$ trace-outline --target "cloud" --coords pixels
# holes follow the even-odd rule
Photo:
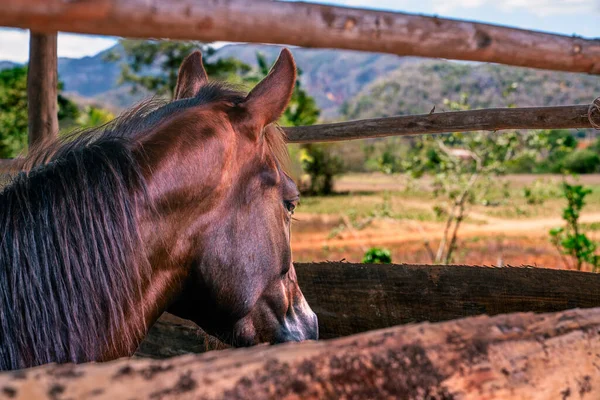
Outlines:
[[[7,60],[21,63],[27,61],[28,57],[29,36],[28,31],[13,29],[0,29],[0,60]]]
[[[93,36],[63,33],[59,33],[58,40],[58,57],[71,57],[76,58],[93,55],[112,46],[116,43],[116,39],[111,37]],[[0,60],[6,60],[23,63],[27,61],[29,56],[29,32],[25,30],[15,29],[0,29]]]
[[[432,0],[433,10],[439,13],[446,13],[459,8],[476,8],[485,6],[495,8],[505,12],[522,11],[526,11],[538,16],[542,17],[554,15],[569,15],[593,12],[597,10],[597,5],[595,0],[506,0],[502,1],[492,0],[455,0],[451,1],[445,0]]]

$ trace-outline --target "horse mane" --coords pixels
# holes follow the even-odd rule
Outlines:
[[[215,101],[240,102],[246,95],[225,85],[212,83],[205,86],[196,97],[169,102],[153,99],[144,102],[104,126],[73,133],[33,149],[19,163],[20,172],[13,174],[8,183],[0,192],[0,370],[12,369],[52,362],[79,362],[101,359],[100,350],[117,341],[129,345],[135,342],[136,332],[125,332],[122,328],[133,320],[139,319],[139,330],[144,330],[141,311],[143,283],[150,279],[151,269],[146,255],[139,252],[143,249],[137,215],[147,197],[145,180],[135,152],[141,139],[167,118],[190,107]],[[288,158],[283,131],[270,125],[263,135],[275,156],[284,167]]]

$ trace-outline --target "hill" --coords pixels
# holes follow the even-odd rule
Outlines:
[[[600,79],[595,76],[528,69],[489,64],[468,63],[401,57],[391,55],[338,50],[292,48],[299,68],[303,71],[302,82],[308,93],[314,96],[322,112],[322,120],[335,120],[369,118],[404,114],[427,113],[435,104],[438,111],[443,111],[443,98],[459,100],[462,93],[469,93],[469,103],[473,108],[506,106],[510,104],[521,106],[574,104],[587,103],[600,93]],[[118,84],[119,63],[103,61],[106,51],[93,56],[76,59],[70,58],[59,58],[59,78],[64,84],[64,92],[78,102],[95,103],[115,111],[125,108],[146,97],[148,93],[131,94],[129,88]],[[256,65],[256,52],[263,52],[269,60],[274,60],[280,50],[280,46],[234,44],[221,47],[211,58],[235,57],[251,65]],[[0,69],[18,64],[0,61]],[[515,89],[508,93],[507,89],[512,85]],[[119,50],[118,46],[107,51]]]
[[[444,111],[443,100],[461,101],[463,94],[468,96],[467,103],[473,108],[482,108],[514,106],[519,107],[564,105],[590,103],[600,92],[600,78],[592,75],[547,71],[490,64],[466,63],[426,60],[421,62],[402,66],[368,85],[359,93],[346,101],[340,112],[342,119],[357,119],[428,113],[435,104],[437,111]]]

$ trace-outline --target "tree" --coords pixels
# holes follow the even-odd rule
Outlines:
[[[26,67],[14,67],[16,68],[7,69],[0,71],[0,158],[10,158],[14,157],[27,147],[27,93],[26,89],[27,79],[27,71]]]
[[[419,177],[426,173],[431,174],[434,179],[434,195],[443,202],[435,206],[436,214],[446,219],[443,235],[436,252],[429,251],[432,256],[432,262],[448,264],[453,261],[454,253],[457,247],[458,233],[471,205],[487,201],[486,197],[492,187],[501,184],[499,176],[505,173],[507,162],[527,154],[540,154],[548,145],[548,136],[546,131],[526,132],[495,132],[453,133],[442,135],[421,136],[417,140],[407,159],[403,163],[403,169],[415,177]],[[445,100],[445,104],[452,110],[469,110],[468,96],[464,94],[459,102]]]
[[[11,158],[15,157],[27,149],[28,128],[27,99],[27,67],[23,66],[19,66],[13,68],[0,71],[0,158]],[[79,116],[79,111],[77,105],[59,93],[58,96],[58,118],[62,125],[67,122],[76,120]],[[59,83],[58,91],[62,90],[62,83]]]
[[[133,93],[142,88],[156,94],[172,98],[177,80],[178,69],[185,58],[194,50],[202,50],[204,57],[204,66],[209,76],[214,79],[224,79],[234,75],[245,74],[251,70],[250,66],[234,58],[220,59],[213,61],[207,61],[207,57],[213,55],[215,51],[211,46],[198,42],[193,42],[162,40],[138,40],[122,39],[119,47],[106,54],[105,61],[121,61],[120,84],[131,84]]]

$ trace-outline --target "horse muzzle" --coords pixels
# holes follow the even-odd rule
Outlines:
[[[282,325],[278,333],[276,334],[273,343],[280,343],[292,341],[297,342],[307,340],[318,340],[319,331],[318,324],[318,317],[312,310],[304,298],[302,298],[300,302],[292,307],[286,316]]]

